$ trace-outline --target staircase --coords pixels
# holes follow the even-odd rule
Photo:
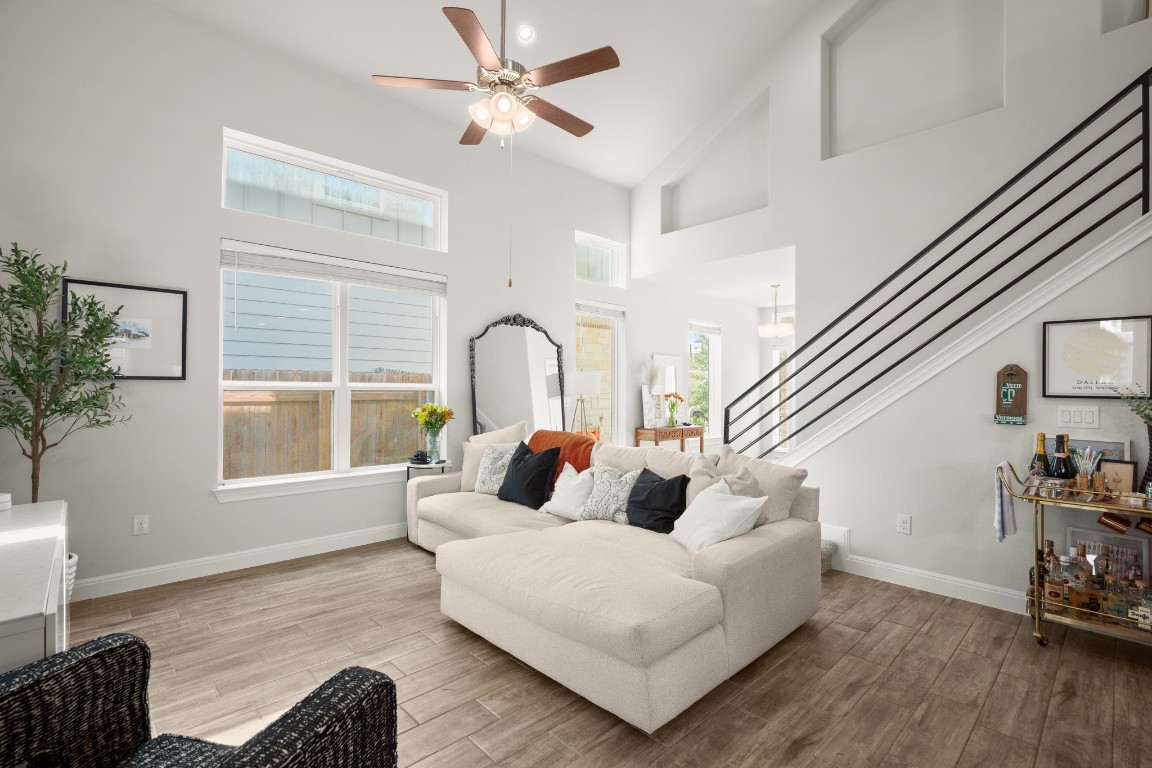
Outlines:
[[[737,451],[764,457],[788,445],[796,435],[807,434],[788,455],[787,464],[799,461],[1032,312],[1084,278],[1152,236],[1152,159],[1150,117],[1152,68],[1131,83],[803,344],[724,408],[724,441]]]

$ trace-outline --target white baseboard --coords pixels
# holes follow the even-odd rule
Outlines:
[[[72,602],[115,594],[206,576],[369,544],[399,538],[406,535],[407,527],[404,522],[376,527],[208,557],[77,580],[71,598]]]
[[[848,572],[916,589],[959,599],[1020,614],[1025,612],[1025,594],[1021,591],[1007,589],[974,581],[852,554],[850,543],[850,528],[822,524],[822,537],[836,542],[839,548],[832,561],[834,568]]]

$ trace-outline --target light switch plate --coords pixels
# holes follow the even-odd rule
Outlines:
[[[1079,429],[1099,429],[1099,406],[1090,406],[1068,405],[1061,404],[1057,406],[1057,426],[1062,428]]]

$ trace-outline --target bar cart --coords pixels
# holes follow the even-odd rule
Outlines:
[[[1145,500],[1076,491],[1070,488],[1058,490],[1030,485],[1021,479],[1012,466],[1007,464],[1012,477],[1008,478],[1000,467],[996,470],[1000,480],[1013,498],[1031,504],[1033,508],[1034,572],[1038,576],[1041,571],[1040,552],[1044,538],[1045,507],[1061,507],[1111,513],[1137,518],[1152,515],[1152,504]],[[1059,614],[1045,609],[1042,584],[1035,583],[1032,596],[1027,598],[1028,611],[1034,618],[1034,638],[1039,645],[1046,646],[1049,642],[1041,630],[1042,620],[1147,645],[1152,645],[1152,631],[1139,630],[1137,620],[1067,605],[1061,605]]]

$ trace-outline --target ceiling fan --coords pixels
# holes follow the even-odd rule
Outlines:
[[[486,98],[468,107],[472,119],[459,144],[477,145],[489,131],[503,136],[521,131],[539,117],[578,137],[584,136],[593,129],[593,125],[531,93],[539,88],[618,67],[620,62],[615,50],[607,46],[530,70],[505,56],[506,0],[501,1],[501,47],[499,57],[474,12],[466,8],[444,7],[443,11],[479,64],[475,82],[375,75],[371,78],[378,86],[484,92]]]

